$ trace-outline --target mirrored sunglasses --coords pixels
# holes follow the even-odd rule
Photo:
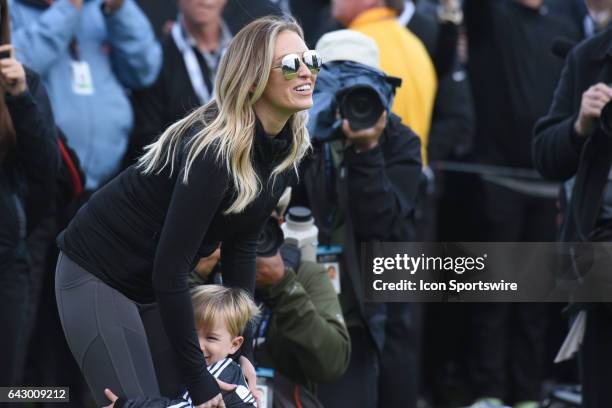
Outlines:
[[[308,50],[303,53],[301,59],[299,55],[294,53],[283,56],[280,64],[271,68],[281,68],[284,78],[288,80],[292,79],[296,77],[300,68],[300,61],[303,62],[312,74],[318,74],[322,65],[322,59],[316,51],[312,50]]]

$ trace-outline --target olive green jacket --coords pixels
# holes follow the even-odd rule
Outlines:
[[[288,268],[284,277],[277,285],[257,290],[256,298],[271,308],[272,312],[264,344],[255,352],[258,363],[267,364],[291,380],[314,391],[316,382],[330,382],[339,378],[345,371],[348,366],[351,351],[349,335],[342,314],[338,298],[323,266],[312,262],[301,262],[297,275],[292,269]]]

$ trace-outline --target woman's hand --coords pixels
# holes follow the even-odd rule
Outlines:
[[[104,408],[113,408],[114,406],[114,404],[118,398],[110,389],[105,389],[104,392],[106,396],[111,402],[111,404],[107,406],[103,407]]]
[[[225,405],[221,393],[219,393],[219,394],[210,400],[202,404],[195,406],[195,408],[225,408]]]
[[[0,59],[0,86],[6,91],[15,96],[22,94],[27,90],[26,74],[22,64],[14,58],[14,52],[13,47],[9,44],[0,46],[0,53],[5,52],[9,52],[10,56],[6,58]]]
[[[226,408],[221,393],[216,396],[210,400],[206,402],[195,407],[196,408]],[[104,392],[107,398],[111,401],[110,405],[103,407],[104,408],[114,408],[114,404],[118,398],[110,389],[105,389]],[[233,391],[237,386],[233,384],[229,384],[219,380],[217,380],[218,385],[222,391]]]
[[[196,406],[195,408],[226,408],[221,393],[212,399],[202,404]],[[236,389],[237,385],[224,382],[217,379],[217,383],[222,391],[232,391]]]
[[[239,364],[241,367],[242,372],[246,379],[249,386],[249,389],[253,395],[256,401],[258,407],[261,407],[261,400],[262,396],[260,391],[256,388],[256,372],[254,367],[252,363],[245,357],[241,356],[239,360]]]

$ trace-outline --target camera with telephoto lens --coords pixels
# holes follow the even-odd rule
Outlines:
[[[378,94],[372,87],[365,85],[356,85],[341,91],[336,95],[339,102],[339,112],[342,118],[348,119],[351,129],[356,130],[365,129],[374,126],[385,109],[385,107]]]
[[[347,119],[352,130],[359,130],[373,127],[384,111],[390,111],[395,93],[395,89],[401,85],[401,79],[389,76],[377,69],[366,65],[350,61],[334,61],[329,63],[325,63],[318,75],[317,82],[313,95],[313,107],[309,112],[308,130],[314,142],[324,142],[342,138],[342,119]]]
[[[278,219],[270,215],[259,237],[256,252],[257,256],[262,257],[269,257],[274,256],[283,243],[284,241],[284,236],[281,228],[278,223]]]

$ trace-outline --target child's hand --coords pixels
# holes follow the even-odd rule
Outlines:
[[[104,408],[113,408],[115,401],[119,398],[109,389],[105,389],[104,392],[106,396],[111,402],[111,404],[107,406],[103,407]]]
[[[249,389],[256,401],[258,407],[262,407],[261,402],[262,396],[261,392],[257,389],[256,384],[256,372],[254,367],[250,361],[245,357],[241,356],[239,360],[239,364],[241,367],[242,372],[246,379],[249,386]]]

